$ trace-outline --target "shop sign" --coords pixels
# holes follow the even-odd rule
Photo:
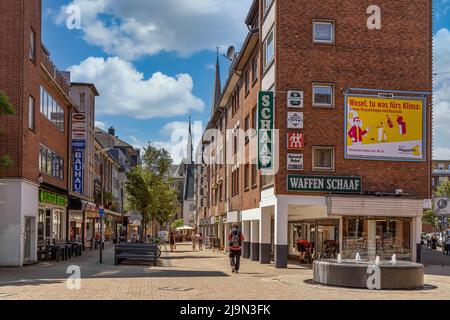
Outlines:
[[[304,148],[304,134],[302,133],[298,133],[290,132],[288,133],[287,134],[287,141],[288,147],[287,145],[288,150],[303,150]]]
[[[383,160],[424,162],[426,158],[426,116],[426,99],[421,97],[383,97],[369,95],[347,94],[345,98],[345,112],[346,116],[345,123],[345,159]]]
[[[302,91],[288,91],[287,104],[288,108],[303,108],[304,106],[304,92]]]
[[[289,129],[303,129],[304,127],[304,121],[303,112],[288,112],[287,123],[288,130]]]
[[[304,162],[303,154],[287,154],[287,170],[292,171],[302,171]]]
[[[86,141],[84,140],[73,140],[72,143],[72,148],[78,150],[84,150],[86,147]]]
[[[349,193],[356,194],[362,192],[362,177],[347,177],[325,176],[315,176],[293,175],[287,175],[287,190],[290,191],[316,192],[339,193]]]
[[[269,91],[260,91],[258,98],[258,164],[258,168],[261,169],[269,170],[273,168],[273,151],[274,145],[273,141],[274,135],[274,93]]]
[[[82,194],[83,192],[83,152],[81,151],[73,151],[74,155],[73,174],[73,191],[76,193]]]
[[[73,113],[72,116],[72,140],[79,140],[86,141],[87,137],[87,128],[86,115],[83,113]]]
[[[56,205],[61,206],[66,206],[67,202],[67,197],[58,195],[47,191],[39,190],[39,201],[40,203],[44,203]]]

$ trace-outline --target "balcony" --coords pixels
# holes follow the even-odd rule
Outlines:
[[[59,87],[66,95],[69,98],[69,94],[70,84],[66,79],[61,71],[59,71],[51,59],[47,50],[43,46],[42,53],[42,60],[41,62],[43,66],[48,73]]]

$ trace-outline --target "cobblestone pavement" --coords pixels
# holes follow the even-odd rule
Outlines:
[[[288,269],[275,269],[270,265],[263,265],[243,259],[240,274],[233,274],[228,265],[228,259],[225,254],[206,250],[199,252],[192,252],[189,245],[178,245],[175,253],[164,252],[161,260],[157,267],[146,265],[113,265],[113,251],[111,245],[104,250],[104,265],[98,264],[98,251],[87,252],[81,257],[64,262],[41,263],[33,266],[18,268],[0,268],[0,300],[36,299],[41,300],[87,299],[91,300],[110,299],[153,300],[158,299],[219,300],[259,299],[263,300],[344,299],[450,299],[450,267],[444,268],[437,266],[426,267],[425,290],[415,291],[373,291],[320,286],[312,283],[312,270],[292,263]],[[66,270],[69,265],[78,265],[81,269],[81,290],[68,290],[66,281],[67,277]]]

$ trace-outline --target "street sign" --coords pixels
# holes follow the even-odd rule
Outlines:
[[[99,209],[100,217],[103,217],[104,215],[104,207],[100,206]]]
[[[434,201],[434,206],[436,214],[440,216],[450,216],[450,199],[441,197],[442,198],[435,198]]]

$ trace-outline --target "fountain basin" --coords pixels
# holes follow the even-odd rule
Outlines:
[[[316,260],[313,265],[314,277],[314,282],[321,284],[334,286],[354,288],[363,288],[368,289],[368,278],[374,274],[367,269],[371,266],[375,266],[375,262],[364,261],[344,260],[340,263],[335,260],[327,260]],[[390,261],[382,261],[378,266],[380,271],[380,279],[381,287],[378,289],[393,290],[410,290],[423,288],[424,284],[424,265],[410,262],[400,262],[393,263]]]

